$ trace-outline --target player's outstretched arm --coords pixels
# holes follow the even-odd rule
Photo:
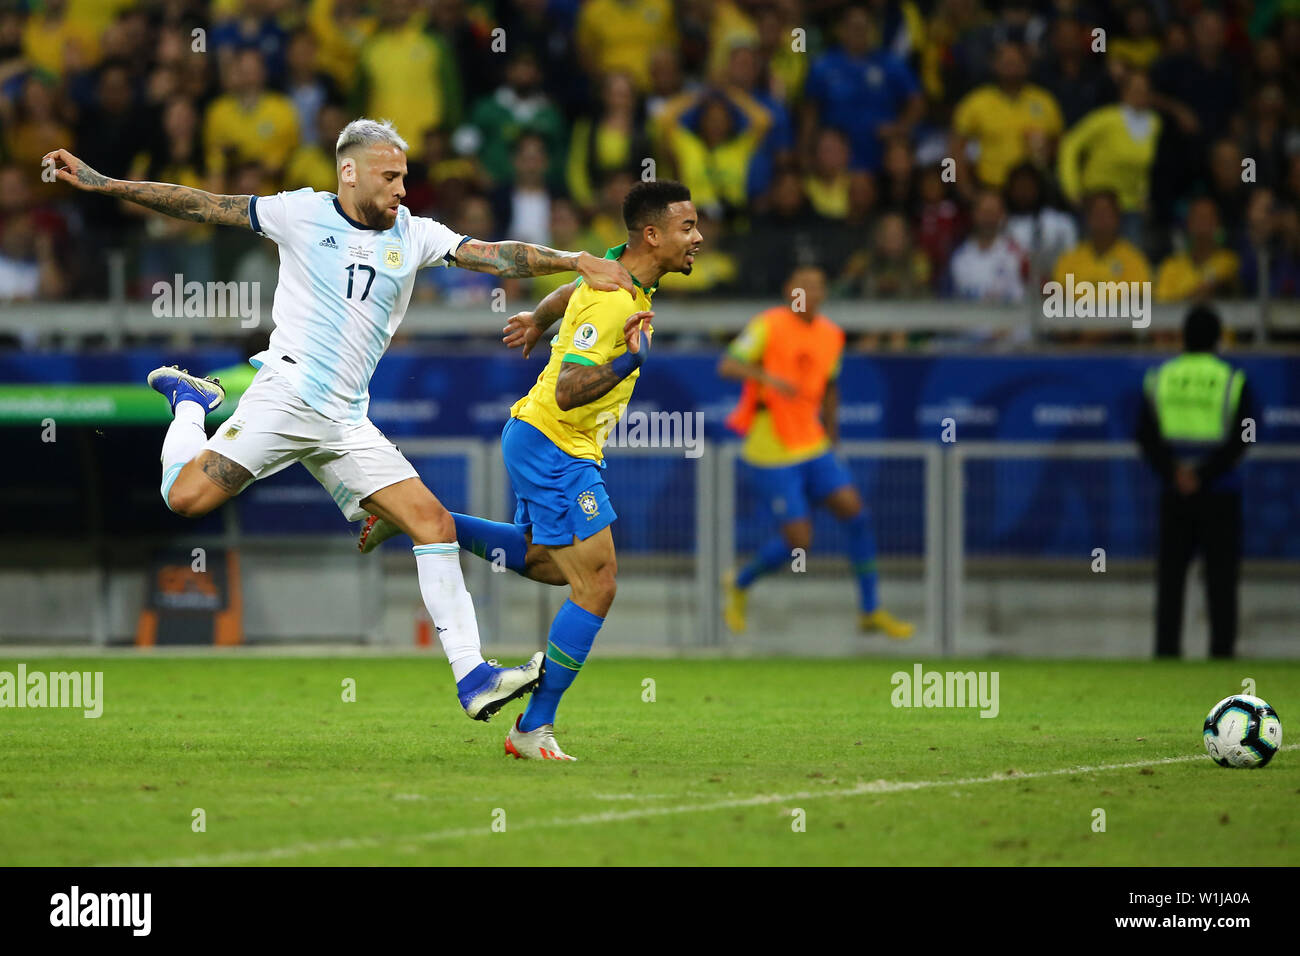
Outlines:
[[[833,380],[826,385],[821,408],[821,417],[824,430],[832,443],[838,443],[839,435],[839,386],[837,381]]]
[[[742,381],[747,379],[755,381],[761,385],[772,387],[783,394],[790,396],[798,394],[798,388],[792,383],[766,372],[760,364],[743,361],[730,354],[724,354],[719,363],[718,372],[719,376],[725,379]]]
[[[594,289],[607,292],[623,289],[634,295],[633,278],[619,261],[594,256],[590,253],[560,251],[543,246],[519,241],[488,242],[469,238],[453,252],[455,265],[469,270],[494,274],[504,278],[519,278],[575,271]]]
[[[556,384],[556,404],[564,412],[585,405],[602,397],[641,365],[648,347],[648,336],[643,349],[641,325],[650,321],[655,313],[641,310],[629,317],[625,326],[626,352],[601,366],[566,362],[561,365]]]
[[[79,189],[124,199],[161,213],[180,219],[216,224],[248,226],[250,196],[215,195],[201,190],[174,184],[124,181],[106,177],[63,148],[46,153],[45,161],[54,160],[57,178]]]
[[[509,318],[503,330],[503,343],[510,349],[523,347],[522,355],[526,360],[537,342],[549,327],[564,315],[576,285],[576,281],[562,285],[544,297],[532,311],[517,313]]]

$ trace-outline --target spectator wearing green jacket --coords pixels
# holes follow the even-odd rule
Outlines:
[[[461,152],[475,152],[465,146],[476,145],[479,158],[492,180],[499,185],[510,182],[513,176],[512,159],[516,144],[525,133],[536,134],[544,140],[550,161],[546,177],[549,184],[557,188],[563,184],[566,131],[563,115],[542,88],[542,74],[535,54],[528,49],[512,55],[505,68],[505,83],[491,94],[481,98],[473,105],[467,125],[460,134]]]

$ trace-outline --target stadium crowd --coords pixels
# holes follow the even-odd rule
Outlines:
[[[172,181],[234,194],[335,186],[332,143],[347,119],[362,114],[391,119],[410,144],[407,206],[480,238],[511,237],[599,253],[622,240],[620,198],[639,176],[676,177],[693,189],[707,243],[691,277],[665,277],[668,294],[776,296],[790,263],[819,262],[838,298],[944,298],[1023,304],[1048,279],[1151,280],[1158,302],[1300,292],[1300,3],[1175,0],[931,0],[211,0],[0,0],[0,301],[105,297],[111,256],[125,257],[129,296],[144,297],[159,279],[275,279],[274,250],[249,234],[181,222],[42,180],[41,156],[62,144],[108,176]],[[452,268],[422,272],[416,301],[486,302],[497,279]],[[521,293],[542,294],[564,277],[548,277]]]

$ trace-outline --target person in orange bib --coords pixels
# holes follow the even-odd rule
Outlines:
[[[729,573],[725,582],[724,617],[729,630],[739,633],[745,629],[747,592],[757,579],[790,563],[793,549],[809,549],[812,538],[812,507],[825,506],[846,528],[849,538],[848,552],[859,590],[859,629],[865,633],[878,632],[899,640],[911,637],[914,625],[898,619],[879,606],[877,594],[876,544],[868,513],[846,467],[832,451],[837,437],[838,383],[845,333],[819,311],[826,295],[826,276],[818,266],[797,267],[787,279],[785,294],[791,305],[771,308],[754,317],[719,362],[720,376],[744,382],[740,401],[727,420],[728,427],[745,437],[741,456],[752,484],[779,525],[779,532],[766,542],[745,568]]]

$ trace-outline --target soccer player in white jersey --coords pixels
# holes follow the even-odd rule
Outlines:
[[[48,154],[60,179],[83,190],[124,199],[181,219],[250,228],[278,244],[280,263],[269,348],[249,360],[259,370],[230,419],[209,441],[203,420],[225,397],[219,382],[170,367],[152,371],[148,383],[167,397],[175,415],[162,446],[162,497],[173,512],[196,519],[223,505],[252,482],[300,461],[321,483],[351,522],[373,513],[394,524],[412,538],[422,594],[451,665],[461,705],[471,718],[483,720],[537,685],[543,666],[542,652],[520,667],[499,668],[483,660],[472,600],[462,578],[454,520],[401,453],[367,418],[370,378],[407,309],[418,268],[452,265],[509,278],[577,271],[594,289],[634,291],[631,275],[616,261],[514,241],[491,243],[459,235],[432,219],[412,216],[403,205],[407,144],[387,122],[357,119],[344,128],[336,144],[337,194],[303,189],[267,197],[216,195],[181,185],[108,179],[62,148]]]

